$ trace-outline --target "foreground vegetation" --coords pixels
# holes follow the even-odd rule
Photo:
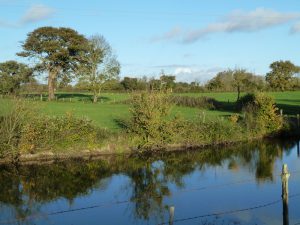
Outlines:
[[[0,122],[1,143],[0,156],[12,160],[18,160],[23,155],[42,153],[61,154],[76,154],[98,152],[96,154],[128,152],[146,150],[192,147],[221,144],[225,144],[281,134],[294,132],[297,127],[297,121],[291,117],[280,116],[277,106],[283,106],[283,111],[298,112],[292,108],[299,107],[295,98],[292,104],[284,99],[293,95],[298,96],[299,92],[280,93],[276,94],[276,98],[279,103],[276,107],[273,98],[262,93],[243,95],[237,104],[233,103],[234,95],[230,93],[224,94],[214,93],[208,97],[196,96],[191,94],[182,96],[164,92],[142,92],[130,96],[126,94],[111,94],[103,95],[100,102],[96,104],[88,103],[89,96],[85,95],[63,95],[55,102],[42,101],[36,97],[36,101],[29,99],[23,100],[1,99],[0,115],[2,115]]]

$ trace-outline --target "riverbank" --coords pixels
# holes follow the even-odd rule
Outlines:
[[[169,144],[165,146],[159,146],[154,147],[149,151],[140,152],[137,148],[123,147],[122,151],[120,151],[120,146],[110,144],[100,149],[68,151],[68,152],[47,151],[33,154],[27,153],[23,153],[19,154],[16,158],[6,157],[8,158],[0,158],[0,165],[36,165],[51,164],[60,162],[77,160],[82,161],[91,161],[100,160],[109,161],[113,158],[119,157],[133,158],[137,156],[140,157],[145,157],[147,158],[167,153],[186,152],[194,152],[210,150],[212,149],[217,150],[222,150],[223,148],[234,147],[242,144],[243,145],[249,144],[251,145],[259,141],[266,142],[272,142],[272,140],[283,140],[289,139],[293,140],[300,137],[300,134],[295,135],[295,132],[293,135],[286,133],[271,137],[254,137],[250,140],[251,139],[239,140],[229,140],[225,142],[220,143],[200,144]]]
[[[299,117],[293,118],[280,115],[272,98],[262,93],[246,94],[237,104],[241,109],[240,113],[235,113],[226,117],[220,117],[214,120],[207,119],[205,114],[200,113],[195,120],[188,120],[178,115],[170,115],[170,109],[173,104],[169,94],[164,92],[152,92],[134,94],[131,100],[130,117],[126,120],[117,122],[123,127],[121,132],[116,133],[94,125],[91,120],[84,118],[79,118],[70,113],[60,116],[47,116],[38,113],[29,106],[28,101],[16,100],[13,104],[12,110],[7,115],[0,118],[0,163],[13,163],[20,164],[25,163],[46,162],[82,158],[90,159],[110,155],[127,154],[131,155],[138,153],[180,151],[191,149],[201,149],[211,146],[221,146],[268,137],[276,137],[282,135],[291,136],[299,134]],[[181,102],[185,104],[193,102],[195,99],[183,98]],[[211,99],[203,98],[200,103],[205,105],[206,101],[213,104]]]

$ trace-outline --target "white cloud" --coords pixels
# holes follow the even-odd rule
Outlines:
[[[45,5],[40,4],[36,4],[36,5],[31,6],[24,15],[21,20],[21,23],[24,24],[41,21],[50,17],[55,13],[55,10],[52,8]]]
[[[280,12],[270,9],[262,8],[258,8],[252,11],[248,11],[237,10],[230,13],[222,18],[218,22],[210,23],[205,27],[198,29],[183,32],[183,29],[172,30],[156,39],[159,40],[182,39],[184,43],[191,43],[196,41],[202,38],[215,33],[222,33],[245,32],[253,32],[266,29],[277,26],[293,22],[300,19],[300,12]],[[300,25],[296,25],[298,26],[293,27],[291,31],[296,32],[300,31]]]
[[[176,77],[176,81],[189,82],[197,81],[203,83],[207,82],[207,81],[213,77],[219,72],[224,70],[224,68],[217,67],[207,68],[191,67],[192,68],[184,67],[179,67],[174,69],[174,74]]]
[[[35,4],[30,7],[18,21],[8,21],[0,20],[0,27],[18,28],[19,27],[27,24],[41,21],[49,18],[54,15],[55,11],[56,10],[52,8],[45,5],[39,4]]]
[[[151,42],[156,42],[166,40],[170,40],[175,38],[182,33],[182,31],[180,27],[174,27],[174,28],[164,34],[160,36],[155,37],[151,39]]]
[[[188,34],[184,36],[184,42],[193,42],[207,35],[214,33],[225,32],[229,33],[236,32],[253,32],[284,24],[288,22],[293,21],[300,18],[300,13],[283,13],[277,12],[273,10],[262,8],[257,9],[249,12],[241,11],[237,11],[233,12],[226,16],[219,22],[213,23],[204,28],[189,32]]]
[[[182,67],[178,67],[180,68],[176,68],[174,72],[174,75],[183,74],[188,74],[192,73],[192,69],[190,68]]]

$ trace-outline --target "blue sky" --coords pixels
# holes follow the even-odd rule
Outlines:
[[[0,61],[12,60],[25,61],[14,54],[21,50],[21,41],[25,41],[27,33],[41,26],[70,27],[87,36],[101,34],[106,38],[113,48],[122,66],[121,77],[126,76],[158,76],[161,70],[176,75],[178,81],[197,81],[204,82],[212,77],[219,71],[229,68],[245,68],[252,72],[262,75],[269,71],[269,64],[276,60],[290,60],[300,66],[300,2],[296,0],[242,0],[153,0],[149,1],[125,0],[113,0],[105,1],[93,0],[77,1],[65,0],[61,1],[51,0],[0,0]]]

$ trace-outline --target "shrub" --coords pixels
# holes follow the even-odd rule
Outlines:
[[[170,143],[176,132],[176,122],[177,118],[171,120],[169,117],[171,106],[170,98],[168,93],[160,92],[142,92],[144,93],[134,94],[131,101],[132,102],[130,111],[132,115],[131,120],[129,127],[130,132],[137,136],[139,148],[148,148],[165,144]]]
[[[212,110],[218,108],[219,104],[214,98],[212,98],[204,96],[199,97],[181,96],[176,95],[171,97],[171,102],[179,106],[192,107],[200,108],[205,109],[210,109]]]
[[[239,99],[236,103],[236,107],[238,111],[240,111],[249,104],[252,104],[255,100],[255,94],[253,93],[249,93],[245,95],[239,98]]]
[[[18,146],[21,134],[22,128],[26,122],[33,114],[34,110],[34,106],[29,107],[27,102],[21,100],[15,99],[16,100],[11,100],[11,104],[6,106],[6,107],[10,108],[7,114],[1,117],[0,118],[0,157],[8,157],[8,156],[13,158],[17,157],[18,153]]]
[[[67,114],[64,116],[40,116],[30,123],[25,124],[22,128],[21,132],[20,143],[19,148],[22,153],[35,153],[41,150],[59,150],[74,147],[80,147],[89,148],[93,147],[100,141],[102,141],[109,136],[107,131],[96,127],[92,125],[91,121],[83,118],[76,118],[71,114]]]
[[[278,110],[275,105],[273,98],[269,96],[264,93],[254,93],[256,94],[251,94],[247,97],[249,102],[244,106],[242,110],[245,116],[244,119],[244,123],[248,131],[264,135],[273,133],[278,131],[282,128],[283,124],[283,118],[278,114]]]
[[[193,122],[187,121],[184,130],[184,135],[181,137],[189,144],[195,144],[199,145],[227,143],[234,141],[240,141],[243,137],[243,133],[241,127],[238,123],[234,123],[224,119],[220,118],[216,120],[202,122],[204,121],[200,117],[198,120]]]

